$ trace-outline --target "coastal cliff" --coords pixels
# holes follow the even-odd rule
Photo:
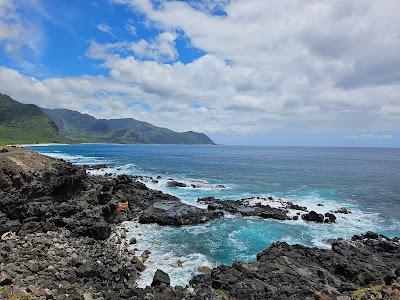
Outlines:
[[[203,209],[182,203],[178,198],[146,187],[137,177],[122,175],[93,176],[88,173],[89,166],[78,166],[29,151],[10,147],[0,148],[0,298],[11,299],[319,299],[400,299],[400,239],[387,237],[370,232],[356,236],[349,240],[330,240],[331,250],[325,250],[278,242],[257,255],[256,261],[252,263],[235,262],[232,266],[222,266],[212,269],[202,269],[205,273],[194,277],[186,287],[172,287],[167,274],[160,270],[156,272],[151,286],[141,289],[135,283],[146,266],[146,261],[152,249],[140,253],[133,248],[136,240],[127,240],[125,229],[119,225],[124,221],[137,220],[142,223],[155,223],[165,226],[181,226],[205,223],[221,217],[227,212],[245,217],[252,216],[282,220],[296,220],[300,214],[303,219],[318,222],[335,222],[331,215],[315,215],[306,208],[290,203],[280,203],[281,208],[259,205],[251,206],[249,200],[243,199],[229,204],[214,198],[198,199],[208,207]],[[290,208],[299,213],[289,214]]]

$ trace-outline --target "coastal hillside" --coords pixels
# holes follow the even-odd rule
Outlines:
[[[215,144],[208,136],[203,133],[199,133],[191,131],[183,132],[176,132],[169,129],[155,126],[149,123],[130,118],[120,119],[96,119],[95,117],[75,111],[64,109],[48,109],[42,108],[43,112],[47,114],[50,118],[57,126],[61,134],[77,142],[131,143],[156,144]]]
[[[31,104],[23,104],[4,94],[0,94],[0,144],[27,143],[53,143],[68,142],[69,140],[60,135],[56,126],[50,119],[38,106]]]

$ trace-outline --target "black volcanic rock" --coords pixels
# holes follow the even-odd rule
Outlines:
[[[254,216],[266,219],[289,220],[290,218],[287,214],[288,210],[281,208],[275,208],[268,205],[263,205],[259,204],[253,205],[249,205],[247,200],[244,199],[235,201],[227,200],[224,201],[213,197],[208,197],[204,198],[199,198],[198,201],[199,203],[208,205],[208,210],[221,211],[225,211],[233,214],[237,214],[246,217]]]
[[[186,187],[188,186],[184,183],[173,180],[174,181],[168,181],[167,184],[168,187]]]
[[[168,274],[161,270],[157,269],[153,278],[151,285],[153,287],[158,287],[162,285],[163,284],[167,286],[171,285],[170,284],[170,279]]]
[[[301,215],[302,219],[306,220],[307,221],[311,221],[320,223],[324,222],[324,215],[322,214],[320,214],[314,211],[311,211],[311,212]]]
[[[400,265],[400,240],[369,234],[353,238],[352,242],[344,240],[332,240],[332,250],[326,250],[315,248],[309,248],[299,245],[291,245],[281,242],[274,243],[271,247],[258,254],[256,262],[252,263],[235,262],[231,267],[222,265],[212,270],[211,274],[199,275],[193,278],[190,283],[195,289],[203,292],[217,289],[228,298],[239,299],[256,299],[335,299],[340,295],[350,295],[350,292],[371,285],[385,285],[385,281],[390,284],[397,278]],[[319,298],[318,295],[325,295],[325,298]]]
[[[173,226],[190,225],[204,223],[214,219],[219,218],[223,216],[223,212],[212,211],[203,209],[193,206],[185,204],[179,201],[165,200],[153,204],[147,209],[142,212],[139,217],[139,222],[146,224],[151,223],[155,223],[161,225],[175,225]]]
[[[178,198],[158,191],[151,190],[131,176],[94,176],[86,174],[86,169],[78,167],[61,160],[56,160],[27,151],[8,147],[8,152],[0,153],[0,285],[6,285],[0,297],[12,292],[15,300],[28,291],[30,299],[182,299],[189,300],[254,299],[329,299],[346,300],[355,291],[365,292],[364,299],[398,299],[400,294],[400,238],[388,238],[373,232],[353,236],[350,242],[342,239],[330,240],[331,250],[306,247],[277,242],[257,255],[257,261],[250,263],[235,262],[232,266],[222,265],[192,279],[188,287],[171,287],[168,274],[161,271],[156,272],[152,285],[143,289],[137,287],[136,282],[149,255],[157,255],[149,249],[141,254],[127,248],[129,241],[124,230],[114,230],[119,223],[136,218],[151,218],[157,223],[177,225],[196,224],[222,216],[224,210],[244,216],[254,214],[268,216],[272,212],[274,218],[287,215],[284,208],[276,212],[273,208],[243,199],[238,201],[221,201],[214,198],[207,198],[198,200],[214,209],[206,210],[180,203]],[[334,220],[332,215],[326,214],[323,219]]]

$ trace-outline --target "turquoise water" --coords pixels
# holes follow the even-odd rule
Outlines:
[[[33,147],[37,151],[77,163],[89,164],[106,163],[111,170],[99,171],[154,176],[160,175],[164,178],[156,184],[146,183],[151,187],[176,195],[183,200],[194,204],[198,197],[213,196],[225,199],[236,199],[253,196],[271,196],[280,197],[322,212],[347,207],[352,211],[352,215],[339,215],[337,224],[319,224],[291,221],[287,222],[253,219],[245,219],[231,216],[208,224],[179,228],[137,224],[133,222],[125,225],[130,229],[130,235],[138,238],[140,247],[154,250],[142,279],[143,286],[149,282],[156,267],[161,267],[171,275],[173,284],[185,284],[190,277],[196,273],[197,266],[202,265],[214,266],[222,263],[230,264],[235,260],[251,261],[255,259],[256,253],[266,248],[274,241],[281,240],[291,243],[299,243],[309,246],[328,247],[322,240],[335,237],[349,237],[354,234],[372,230],[391,236],[400,236],[400,149],[345,148],[273,147],[161,145],[98,145],[80,145]],[[169,177],[202,186],[200,188],[168,188],[165,184]],[[173,266],[178,257],[183,263],[183,267]],[[227,188],[217,188],[220,183]]]

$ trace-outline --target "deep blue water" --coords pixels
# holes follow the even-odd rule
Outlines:
[[[180,145],[97,145],[65,145],[39,146],[31,148],[43,153],[67,159],[76,163],[106,163],[114,172],[153,176],[160,175],[164,178],[172,178],[203,185],[202,189],[184,188],[167,188],[163,180],[150,186],[178,196],[185,201],[195,202],[198,197],[207,196],[214,196],[225,199],[238,199],[242,197],[269,195],[286,199],[323,212],[336,209],[343,206],[349,208],[353,214],[339,217],[337,224],[328,225],[299,222],[284,222],[265,220],[234,218],[227,218],[204,225],[180,228],[162,228],[156,225],[143,226],[131,223],[131,235],[135,236],[140,230],[143,247],[157,248],[156,252],[165,255],[162,259],[152,261],[159,266],[163,261],[166,269],[172,276],[173,283],[182,283],[195,273],[196,265],[202,264],[215,265],[222,263],[230,264],[237,259],[250,261],[255,259],[255,254],[270,245],[273,241],[282,240],[291,243],[300,243],[310,246],[326,247],[322,240],[334,237],[349,237],[354,234],[372,230],[391,236],[400,236],[400,149],[356,148],[269,147],[251,146],[202,146]],[[175,268],[165,263],[174,260],[177,256],[187,262],[184,268]],[[143,278],[152,277],[150,266]],[[225,185],[225,189],[215,188],[219,184]]]

